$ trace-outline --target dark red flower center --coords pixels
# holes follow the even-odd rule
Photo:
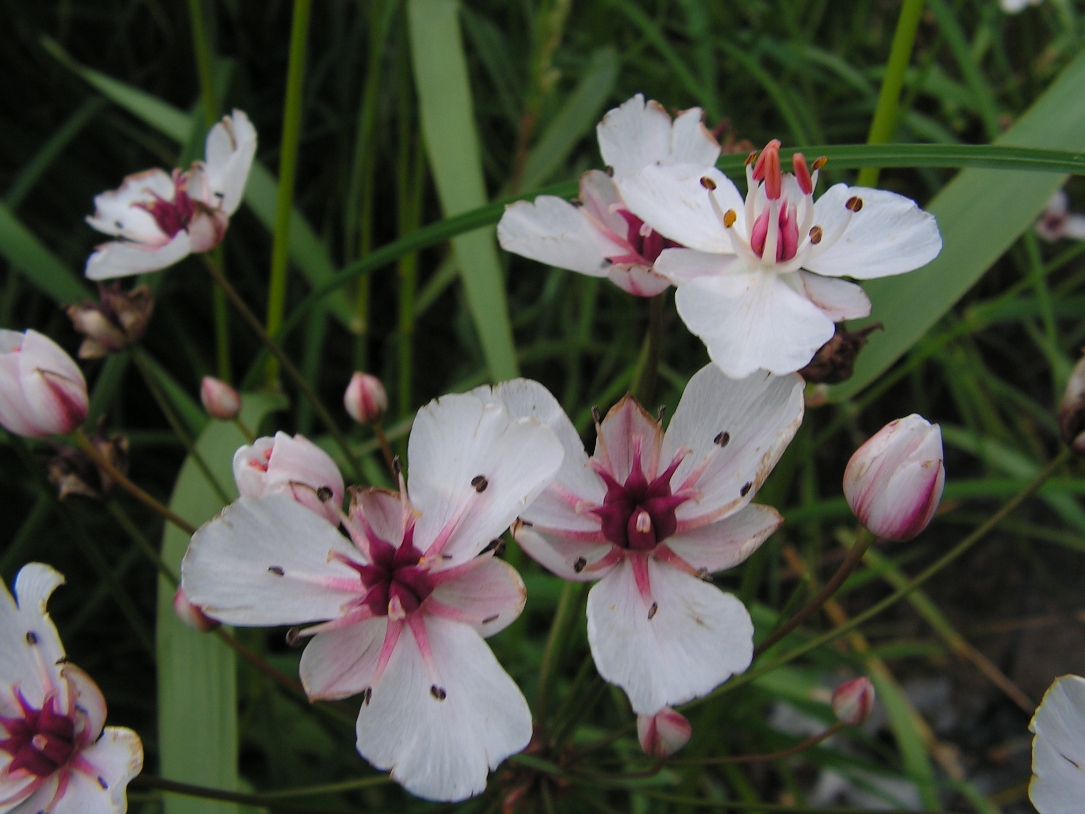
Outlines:
[[[47,698],[42,709],[38,710],[27,703],[20,692],[17,696],[23,711],[22,717],[7,718],[0,716],[0,725],[6,732],[8,737],[0,742],[0,748],[12,757],[7,769],[8,775],[22,768],[38,777],[48,777],[66,763],[74,751],[75,724],[73,720],[57,711],[53,697]]]
[[[179,232],[188,226],[196,212],[196,203],[187,195],[187,187],[188,179],[186,174],[174,172],[174,197],[172,201],[168,201],[152,192],[154,200],[150,202],[140,202],[135,205],[145,210],[151,214],[161,231],[171,239]]]
[[[676,456],[666,470],[649,482],[642,468],[639,447],[635,447],[632,468],[624,483],[619,483],[608,471],[598,470],[608,488],[602,505],[591,511],[601,519],[602,531],[607,540],[623,548],[648,552],[677,530],[676,508],[690,498],[684,494],[672,494],[671,478],[682,460],[682,456]]]
[[[624,209],[619,209],[618,213],[627,223],[627,231],[626,240],[634,253],[647,262],[649,266],[653,264],[665,248],[682,248],[681,244],[671,241],[645,225],[643,221],[632,213]]]
[[[390,605],[396,599],[406,614],[417,610],[421,604],[434,590],[435,586],[427,570],[418,566],[423,554],[413,544],[413,526],[406,531],[402,544],[397,548],[376,536],[367,534],[372,561],[369,565],[354,565],[366,590],[364,602],[377,616],[388,615]]]

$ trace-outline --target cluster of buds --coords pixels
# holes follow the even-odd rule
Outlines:
[[[118,282],[108,286],[99,282],[100,303],[85,302],[67,307],[67,313],[77,331],[86,336],[77,354],[82,359],[101,358],[128,348],[140,340],[145,332],[154,307],[154,297],[147,285],[141,285],[128,292],[122,291]]]

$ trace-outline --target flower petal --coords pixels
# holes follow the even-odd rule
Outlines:
[[[143,764],[143,750],[141,741],[136,733],[126,728],[116,727],[106,727],[99,740],[79,753],[80,764],[86,764],[93,774],[77,770],[71,771],[67,787],[61,797],[50,811],[54,814],[123,814],[127,809],[126,789],[129,782],[141,771]]]
[[[221,209],[228,215],[233,214],[240,205],[257,146],[257,134],[246,114],[236,108],[230,116],[225,117],[209,131],[205,144],[205,166],[210,197],[206,203]]]
[[[442,801],[460,801],[484,791],[488,771],[528,744],[532,731],[530,711],[519,689],[498,663],[487,645],[472,627],[440,618],[424,617],[436,675],[432,676],[410,632],[404,631],[379,682],[373,688],[369,703],[361,706],[357,724],[358,752],[380,770],[390,769],[393,777],[415,796]]]
[[[675,298],[678,312],[689,329],[703,340],[713,361],[731,378],[742,378],[762,368],[779,375],[796,371],[808,363],[818,349],[834,335],[834,324],[820,309],[785,283],[777,274],[764,270],[744,270],[736,263],[735,270],[729,274],[698,278],[679,286]]]
[[[629,560],[624,561],[590,591],[587,604],[588,637],[596,667],[603,678],[624,688],[636,714],[653,714],[665,706],[675,705],[706,694],[732,675],[748,668],[753,655],[753,626],[747,611],[738,599],[697,578],[649,558],[648,567],[651,595],[648,601],[639,593]]]
[[[609,266],[607,273],[608,278],[622,290],[635,296],[644,297],[652,297],[664,291],[671,286],[671,281],[666,277],[649,268],[641,265],[621,263]]]
[[[831,277],[849,276],[861,280],[900,274],[924,266],[938,255],[942,246],[942,240],[934,217],[908,198],[888,191],[837,184],[825,192],[815,203],[815,224],[821,227],[825,235],[832,235],[850,215],[850,220],[840,237],[833,242],[825,241],[816,253],[802,264],[808,270]],[[856,195],[863,201],[861,210],[852,214],[844,204]]]
[[[799,285],[795,287],[834,322],[865,317],[871,314],[871,302],[861,287],[853,283],[833,277],[826,277],[801,270],[797,274],[796,281]]]
[[[679,114],[673,122],[671,134],[670,163],[687,163],[713,167],[718,159],[721,149],[719,144],[703,123],[703,111],[699,108],[692,108]]]
[[[605,566],[598,569],[591,567],[612,552],[614,546],[603,540],[600,521],[593,514],[585,518],[593,520],[600,542],[585,542],[562,534],[563,528],[550,532],[538,527],[531,527],[521,523],[514,524],[514,537],[527,554],[557,576],[570,581],[590,581],[599,579],[611,569]]]
[[[678,490],[694,472],[698,475],[691,485],[700,493],[697,499],[681,505],[676,511],[681,529],[703,524],[724,516],[750,501],[778,460],[800,426],[804,412],[802,379],[796,375],[779,377],[759,372],[740,380],[728,379],[715,365],[708,365],[696,373],[689,381],[665,435],[662,456],[663,460],[670,460],[683,448],[691,450],[671,479],[672,486]]]
[[[671,119],[665,109],[655,101],[645,103],[643,95],[638,93],[617,108],[610,110],[597,125],[596,130],[600,151],[605,163],[612,168],[616,180],[637,172],[646,166],[662,160],[671,153]]]
[[[108,235],[143,244],[154,245],[163,245],[170,239],[161,230],[152,214],[145,209],[134,204],[153,201],[157,197],[170,201],[174,200],[175,189],[173,180],[169,174],[160,169],[152,169],[126,177],[118,189],[101,193],[94,198],[96,213],[86,218],[87,223],[95,229]]]
[[[303,652],[299,669],[300,677],[306,693],[311,700],[344,698],[360,693],[372,684],[388,625],[388,617],[380,616],[315,635]]]
[[[594,458],[606,464],[616,481],[623,484],[632,471],[636,445],[640,444],[641,467],[649,481],[654,480],[659,461],[659,451],[663,433],[660,423],[643,408],[631,395],[627,395],[609,410],[597,431],[597,440]]]
[[[37,708],[41,709],[47,687],[43,686],[43,668],[48,671],[48,678],[53,686],[61,686],[60,671],[65,653],[54,625],[46,611],[46,604],[52,592],[65,581],[63,576],[48,565],[30,562],[20,570],[15,581],[15,599],[0,581],[0,685],[10,687],[18,685],[27,701]],[[0,697],[0,714],[11,714],[19,711],[4,708],[12,701],[9,697]]]
[[[181,230],[170,241],[159,246],[125,241],[116,241],[99,246],[89,257],[86,264],[85,275],[88,279],[95,280],[109,279],[160,270],[178,262],[191,253],[191,241],[188,232]]]
[[[438,615],[456,619],[475,628],[484,637],[488,637],[502,630],[518,618],[526,601],[526,588],[518,572],[510,564],[492,557],[449,580],[440,582],[422,606],[423,613]],[[434,610],[431,606],[435,601],[447,610]],[[447,613],[448,609],[456,612],[454,616]]]
[[[271,456],[267,463],[267,473],[265,490],[287,492],[312,511],[324,514],[332,524],[338,526],[338,511],[342,506],[344,491],[344,482],[338,467],[328,453],[302,435],[290,436],[282,432],[276,432]],[[322,502],[315,493],[322,488],[331,489],[332,498]]]
[[[733,227],[739,234],[745,234],[744,199],[731,181],[715,168],[691,164],[679,164],[671,166],[649,165],[639,172],[618,182],[619,190],[629,210],[663,235],[689,248],[707,252],[729,254],[734,253],[729,233],[711,202],[710,196],[714,196],[721,212],[734,211],[737,219]],[[711,193],[700,181],[706,177],[716,186]]]
[[[1067,216],[1062,231],[1062,237],[1072,239],[1085,240],[1085,215],[1075,213]]]
[[[733,255],[724,255],[699,251],[691,249],[675,248],[663,250],[654,266],[655,271],[670,280],[674,285],[678,286],[700,277],[727,273],[730,267],[739,260]]]
[[[86,724],[79,736],[81,743],[94,743],[102,733],[107,712],[105,699],[95,682],[82,670],[73,664],[67,663],[62,666],[61,674],[67,681],[71,692],[75,694],[75,703],[86,717]]]
[[[1046,693],[1028,728],[1035,734],[1033,749],[1033,776],[1029,789],[1029,797],[1040,814],[1079,814],[1085,795],[1085,679],[1070,674],[1057,679]]]
[[[498,224],[497,231],[499,243],[507,251],[560,268],[571,270],[597,277],[604,276],[610,265],[606,255],[616,256],[623,253],[622,247],[612,242],[587,218],[582,210],[565,200],[554,196],[545,195],[536,197],[535,202],[519,201],[508,205]]]
[[[663,542],[668,548],[696,569],[705,569],[709,574],[731,568],[746,560],[782,524],[783,519],[774,508],[762,505],[752,504],[744,507],[736,513],[710,524],[686,531],[680,531]]]
[[[69,432],[85,420],[88,409],[88,394],[86,382],[80,369],[73,359],[50,338],[31,329],[27,331],[18,356],[20,384],[36,431],[34,435],[47,435]]]
[[[282,494],[269,494],[258,497],[242,497],[196,532],[182,563],[182,586],[191,603],[201,608],[209,617],[231,624],[265,626],[327,620],[341,616],[343,605],[359,598],[361,587],[358,572],[335,557],[361,560],[357,549],[324,519]]]
[[[500,535],[552,479],[561,463],[564,448],[548,426],[532,418],[513,420],[499,403],[485,403],[474,394],[451,394],[418,410],[408,445],[409,474],[408,489],[413,505],[422,513],[416,525],[415,545],[427,552],[436,540],[441,554],[454,564],[470,560],[495,538]]]

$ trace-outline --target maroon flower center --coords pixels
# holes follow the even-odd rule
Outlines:
[[[0,716],[0,725],[6,730],[8,737],[0,742],[0,749],[8,753],[12,758],[7,770],[9,775],[21,768],[38,777],[48,777],[66,763],[74,751],[75,724],[73,720],[57,711],[53,697],[47,698],[41,711],[27,704],[20,691],[18,699],[23,711],[23,717],[7,718]]]
[[[427,570],[418,566],[423,554],[413,544],[413,526],[406,532],[402,544],[397,548],[374,535],[367,535],[373,563],[366,565],[354,565],[366,590],[364,602],[378,617],[388,615],[390,606],[396,599],[406,614],[417,610],[421,604],[433,591],[435,586]]]
[[[186,174],[174,172],[174,197],[172,201],[167,201],[156,194],[152,192],[154,200],[150,202],[140,202],[135,205],[145,210],[151,214],[160,230],[171,239],[180,231],[187,228],[196,212],[196,203],[187,195],[187,187],[188,179]]]
[[[646,226],[642,220],[627,210],[619,208],[618,213],[627,223],[627,230],[626,241],[629,245],[633,253],[641,258],[651,267],[664,249],[669,248],[682,248],[680,244],[665,238],[657,232]]]
[[[641,466],[639,446],[634,451],[632,468],[624,483],[619,483],[608,471],[598,470],[608,488],[602,505],[591,510],[601,521],[603,535],[610,542],[623,548],[641,551],[650,551],[677,530],[676,508],[690,498],[684,494],[673,495],[670,480],[683,457],[677,456],[665,471],[649,482]]]

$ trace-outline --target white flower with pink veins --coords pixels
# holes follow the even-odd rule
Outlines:
[[[246,114],[238,109],[211,128],[206,140],[204,161],[196,161],[186,173],[175,169],[171,175],[158,168],[127,176],[118,190],[105,192],[95,197],[95,214],[86,220],[94,229],[119,239],[97,247],[87,261],[85,275],[88,279],[101,280],[155,271],[177,263],[189,254],[209,251],[219,244],[224,236],[231,216],[239,207],[256,149],[257,134]]]
[[[0,581],[0,811],[16,814],[123,814],[127,809],[126,786],[142,769],[143,757],[141,739],[128,728],[104,727],[107,706],[97,686],[82,670],[67,661],[59,636],[45,609],[50,594],[65,578],[46,564],[32,563],[21,568],[15,582],[16,601]]]
[[[211,618],[239,626],[308,625],[299,634],[313,637],[302,655],[299,673],[311,699],[362,697],[357,728],[357,750],[376,767],[388,770],[410,793],[433,800],[458,801],[483,791],[488,771],[527,745],[532,733],[531,715],[523,695],[483,641],[515,620],[525,604],[525,586],[515,570],[493,555],[492,543],[547,485],[562,462],[562,445],[549,428],[535,419],[514,417],[491,399],[462,393],[446,396],[418,411],[409,441],[410,479],[397,493],[379,489],[354,490],[349,514],[341,517],[350,539],[318,515],[280,493],[241,498],[196,533],[182,564],[183,588],[190,602]]]
[[[835,184],[815,202],[813,196],[821,160],[810,169],[800,153],[793,156],[794,173],[781,173],[778,141],[773,140],[747,168],[748,192],[744,201],[734,184],[719,171],[696,165],[651,165],[617,183],[628,208],[661,234],[684,245],[685,249],[663,250],[654,268],[677,285],[676,308],[688,328],[705,342],[711,358],[729,377],[741,378],[761,369],[780,375],[801,369],[834,334],[834,322],[868,316],[872,304],[859,286],[840,278],[863,280],[904,273],[925,265],[940,252],[942,241],[934,218],[906,197],[882,190]]]
[[[498,225],[498,240],[505,250],[558,267],[597,277],[607,277],[624,290],[637,296],[652,297],[669,287],[670,282],[653,268],[662,250],[677,245],[651,229],[622,203],[616,182],[650,165],[692,164],[708,169],[714,165],[721,151],[718,143],[703,125],[701,108],[684,111],[673,121],[661,105],[638,94],[619,107],[608,112],[596,129],[601,154],[613,175],[595,169],[584,173],[580,178],[579,206],[558,197],[546,195],[537,197],[534,202],[522,201],[509,205]]]
[[[514,526],[514,535],[526,552],[552,572],[571,581],[599,580],[587,599],[588,640],[599,675],[624,689],[637,715],[648,715],[706,694],[735,673],[746,670],[752,658],[753,625],[742,602],[712,585],[707,576],[745,561],[782,521],[775,509],[749,503],[799,427],[803,414],[803,380],[797,375],[779,377],[763,374],[733,382],[710,364],[692,377],[666,431],[628,395],[598,424],[595,454],[589,459],[573,426],[552,395],[537,383],[519,380],[502,384],[492,392],[514,416],[534,416],[552,425],[565,447],[565,460],[556,478]]]

